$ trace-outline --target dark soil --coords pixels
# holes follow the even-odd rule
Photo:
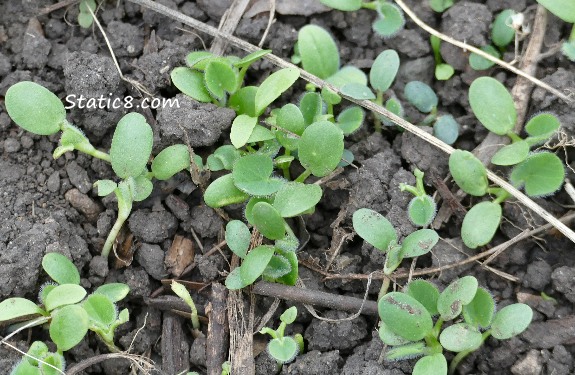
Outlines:
[[[46,277],[39,266],[44,253],[59,252],[70,258],[82,272],[82,285],[89,289],[111,281],[127,282],[132,291],[122,306],[130,309],[131,321],[119,328],[116,340],[120,348],[150,357],[165,374],[174,375],[188,369],[206,373],[206,339],[193,339],[186,319],[172,313],[148,306],[145,301],[161,286],[160,280],[177,276],[164,260],[177,235],[194,243],[194,266],[183,279],[200,283],[223,282],[231,253],[225,247],[209,256],[203,254],[222,240],[224,221],[218,213],[203,204],[200,191],[188,173],[181,173],[169,181],[156,183],[151,198],[136,205],[125,228],[125,243],[132,234],[133,262],[125,268],[113,269],[98,255],[116,216],[115,198],[98,198],[91,183],[114,176],[110,165],[76,152],[52,159],[58,138],[36,136],[17,127],[6,114],[2,97],[11,84],[30,79],[47,87],[63,99],[68,95],[91,97],[134,97],[134,106],[141,102],[140,94],[120,77],[99,30],[76,26],[77,4],[38,17],[39,10],[57,0],[0,1],[0,276],[0,300],[20,295],[34,300]],[[522,335],[503,342],[492,339],[460,365],[459,374],[565,375],[574,373],[575,333],[575,257],[572,243],[557,234],[514,244],[489,265],[520,279],[514,283],[473,263],[428,276],[442,288],[459,275],[473,275],[492,292],[500,307],[519,301],[530,304],[535,312],[533,325]],[[189,141],[199,155],[205,156],[218,146],[229,142],[228,131],[235,114],[232,110],[198,103],[178,93],[168,77],[172,68],[183,65],[186,53],[210,45],[212,39],[180,30],[181,24],[127,2],[105,1],[98,12],[124,75],[141,83],[158,98],[177,98],[181,107],[152,110],[132,109],[142,113],[154,129],[155,152],[169,145]],[[467,99],[468,84],[478,75],[468,67],[467,53],[443,42],[441,51],[444,59],[458,70],[448,82],[434,81],[434,62],[427,34],[409,20],[404,31],[387,40],[372,33],[373,11],[364,10],[348,13],[328,10],[315,0],[277,1],[277,17],[264,46],[289,61],[299,28],[311,22],[329,29],[338,41],[342,62],[368,68],[380,51],[393,47],[400,53],[402,65],[393,90],[401,98],[405,83],[417,79],[432,84],[440,98],[440,113],[451,113],[463,124],[456,148],[473,149],[487,134],[471,114]],[[399,190],[399,183],[414,183],[412,172],[416,167],[426,172],[429,192],[436,190],[429,176],[447,177],[447,155],[410,133],[388,128],[382,134],[373,133],[372,116],[368,116],[362,129],[345,142],[355,155],[357,168],[349,168],[327,187],[315,213],[305,218],[310,240],[299,258],[326,263],[334,231],[331,224],[344,212],[342,228],[351,229],[351,213],[365,206],[386,215],[402,237],[414,231],[405,211],[411,197]],[[298,319],[289,333],[303,333],[307,350],[280,371],[284,374],[372,374],[393,375],[410,374],[414,361],[379,363],[383,345],[377,334],[377,319],[367,316],[331,324],[313,317],[298,303]],[[406,1],[422,19],[445,33],[480,47],[488,42],[490,22],[500,10],[509,7],[522,11],[536,1],[459,1],[442,15],[434,13],[424,1]],[[68,120],[82,128],[97,147],[108,150],[115,123],[131,109],[72,109],[68,113]],[[383,267],[383,254],[357,238],[343,245],[331,271],[368,274]],[[431,255],[419,258],[417,268],[453,263],[475,253],[463,245],[459,235],[460,221],[455,217],[439,230],[442,240]],[[231,0],[161,0],[163,4],[216,27]],[[575,133],[575,110],[539,87],[533,91],[528,114],[548,111],[559,115],[568,140]],[[538,76],[561,91],[575,88],[575,65],[557,54],[540,62]],[[362,297],[366,286],[364,281],[340,279],[323,280],[321,275],[301,265],[300,276],[308,288]],[[505,223],[492,243],[497,244],[543,221],[514,201],[505,205]],[[235,35],[257,45],[267,24],[267,13],[253,8],[241,21]],[[66,353],[69,366],[106,350],[91,334],[79,346]],[[115,360],[91,367],[84,374],[129,374],[128,362]],[[566,213],[565,205],[573,205],[564,191],[551,198],[537,201],[558,217]],[[568,34],[567,25],[551,15],[545,43],[549,46]],[[21,355],[6,347],[0,347],[0,374],[8,374]],[[256,358],[256,374],[273,374],[278,368],[264,349]],[[258,84],[273,68],[269,62],[257,63],[248,74],[250,84]],[[486,73],[512,87],[516,76],[494,67]],[[209,287],[192,295],[202,312],[210,297]],[[351,314],[318,308],[321,317],[343,319]],[[256,314],[263,315],[273,299],[258,296]],[[9,342],[24,350],[29,346],[28,336],[22,333]],[[407,118],[415,122],[422,120],[420,113],[406,105]],[[296,102],[302,91],[295,89],[281,100]],[[375,300],[381,283],[373,281],[368,298]],[[234,207],[227,212],[232,218],[241,218],[243,207]],[[34,329],[32,337],[49,341],[46,332]],[[293,304],[282,301],[279,312]],[[277,311],[271,325],[279,324]],[[564,154],[574,160],[571,149]],[[244,54],[229,48],[228,53]],[[554,298],[542,298],[542,292]]]

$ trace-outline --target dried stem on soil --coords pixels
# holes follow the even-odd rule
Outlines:
[[[69,369],[66,373],[66,375],[75,375],[88,368],[96,364],[112,359],[127,359],[137,368],[145,374],[151,374],[155,368],[154,363],[150,360],[144,357],[136,355],[125,353],[109,353],[94,356],[77,364]]]
[[[229,335],[229,328],[227,322],[227,290],[222,284],[216,283],[212,283],[211,298],[206,311],[209,319],[206,343],[206,366],[208,375],[221,375],[222,365],[226,360],[228,351]]]
[[[230,7],[226,11],[220,21],[219,30],[226,34],[233,34],[237,27],[246,9],[250,2],[250,0],[234,0]],[[226,38],[220,37],[216,37],[211,46],[210,51],[215,55],[223,55],[227,47],[227,42]]]
[[[385,116],[399,126],[407,130],[450,155],[454,149],[425,131],[382,107],[368,100],[357,100],[343,95],[339,89],[302,69],[272,54],[268,54],[264,57],[279,67],[299,69],[301,77],[320,88],[327,87],[339,95],[350,101],[378,114]],[[133,3],[144,6],[208,34],[214,36],[224,37],[235,46],[251,53],[259,50],[259,48],[234,36],[224,34],[210,26],[155,2],[148,0],[127,0]],[[556,218],[510,184],[489,170],[487,174],[490,180],[507,191],[522,203],[550,223],[573,242],[575,243],[575,232],[556,219]],[[536,79],[535,83],[540,82],[548,89],[555,94],[567,98],[561,93]],[[522,72],[516,74],[526,74],[513,67],[514,72]],[[470,47],[464,44],[464,48]]]

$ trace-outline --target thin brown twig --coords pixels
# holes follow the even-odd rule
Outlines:
[[[38,14],[38,16],[46,15],[52,12],[57,10],[74,4],[74,3],[78,3],[80,0],[64,0],[52,5],[46,7],[40,10]]]

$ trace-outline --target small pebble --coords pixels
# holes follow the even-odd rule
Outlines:
[[[26,135],[23,135],[20,139],[20,141],[22,145],[22,147],[26,149],[30,149],[34,144],[34,142],[32,138]]]
[[[58,171],[54,171],[49,177],[47,181],[47,187],[49,191],[54,192],[54,193],[59,191],[60,187],[60,176]]]
[[[21,145],[16,139],[12,138],[7,138],[4,143],[4,151],[8,153],[15,153],[19,151],[21,147]]]

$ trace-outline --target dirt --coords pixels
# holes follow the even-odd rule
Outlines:
[[[173,277],[164,260],[178,235],[193,243],[193,267],[181,278],[199,283],[222,282],[229,268],[230,252],[225,246],[210,255],[204,254],[221,241],[225,219],[202,202],[201,190],[184,171],[168,181],[156,182],[150,199],[137,203],[125,227],[132,236],[133,262],[125,268],[116,269],[98,254],[117,215],[115,197],[98,198],[92,184],[99,179],[114,178],[109,164],[72,151],[54,161],[52,153],[57,146],[57,136],[42,137],[20,130],[5,113],[3,96],[10,85],[22,80],[32,80],[46,86],[67,103],[66,96],[134,98],[134,105],[142,104],[137,89],[123,81],[98,29],[82,29],[76,25],[77,4],[37,17],[40,8],[57,2],[48,0],[0,1],[0,276],[0,300],[16,296],[34,299],[47,277],[39,266],[44,253],[59,252],[70,258],[81,271],[82,285],[91,290],[107,282],[126,282],[132,291],[120,307],[130,309],[131,321],[120,327],[115,338],[120,348],[148,356],[168,375],[189,369],[206,373],[206,339],[192,339],[186,319],[147,305],[148,298],[161,287],[161,280]],[[575,258],[570,241],[558,235],[543,235],[540,239],[518,242],[489,264],[496,269],[518,278],[515,283],[472,263],[426,277],[442,288],[457,276],[474,275],[494,296],[499,308],[520,300],[534,309],[534,322],[524,334],[505,342],[492,339],[461,363],[458,374],[572,374],[574,370],[575,336]],[[211,44],[211,38],[180,30],[182,25],[154,12],[126,2],[104,2],[98,13],[124,76],[139,82],[157,98],[177,100],[180,106],[140,110],[154,129],[154,154],[170,144],[188,142],[200,156],[206,156],[218,146],[229,143],[229,130],[235,114],[232,110],[197,102],[177,92],[168,75],[173,68],[185,65],[185,54]],[[467,97],[468,86],[479,74],[468,67],[468,52],[442,42],[442,58],[457,69],[454,78],[441,82],[434,80],[434,60],[426,33],[408,19],[406,28],[391,39],[382,39],[371,31],[376,12],[366,10],[344,13],[327,9],[314,0],[277,1],[277,15],[264,45],[282,58],[290,59],[299,28],[311,22],[327,28],[338,41],[342,64],[368,68],[380,51],[393,47],[401,56],[401,66],[392,92],[402,101],[404,84],[415,79],[431,84],[440,98],[439,113],[452,114],[462,125],[456,148],[471,150],[487,135],[471,114]],[[426,173],[426,187],[431,194],[436,189],[429,176],[447,177],[447,155],[414,135],[387,126],[381,134],[373,132],[372,115],[368,114],[364,126],[345,141],[357,162],[325,186],[324,197],[313,214],[304,217],[310,240],[299,256],[325,265],[334,234],[333,222],[342,214],[341,228],[351,231],[351,214],[362,206],[381,212],[393,223],[401,240],[415,229],[405,212],[411,196],[399,190],[399,183],[415,184],[412,171],[417,167]],[[288,333],[303,333],[306,350],[280,369],[264,349],[256,358],[256,374],[371,374],[394,375],[410,374],[415,361],[379,362],[383,345],[377,334],[377,318],[367,316],[331,323],[314,318],[301,304],[296,304],[300,314]],[[441,15],[433,12],[426,2],[406,1],[420,18],[439,30],[476,46],[488,44],[491,20],[505,7],[520,11],[534,5],[535,1],[460,1]],[[75,108],[68,109],[67,119],[82,128],[97,148],[108,149],[116,122],[133,108]],[[356,237],[342,245],[331,272],[369,274],[383,267],[384,254]],[[463,260],[477,252],[466,248],[459,237],[460,220],[454,217],[438,231],[442,239],[430,255],[418,258],[416,268],[441,265]],[[563,145],[574,136],[575,110],[539,87],[535,89],[530,100],[529,116],[545,111],[557,114],[563,123]],[[162,4],[216,27],[232,2],[228,0],[208,1],[160,0]],[[561,92],[575,87],[574,65],[557,53],[539,62],[538,76]],[[363,298],[366,281],[341,279],[324,280],[317,272],[300,265],[300,277],[308,288]],[[521,231],[544,223],[540,218],[513,201],[504,205],[506,220],[492,243],[497,245]],[[268,23],[267,1],[252,3],[234,34],[257,45]],[[79,346],[65,353],[69,366],[108,350],[90,334]],[[554,197],[536,201],[556,216],[564,215],[573,201],[561,191]],[[85,374],[128,374],[129,362],[114,359],[92,367]],[[551,15],[544,43],[551,45],[567,35],[566,25]],[[21,355],[4,346],[0,347],[0,374],[8,374]],[[247,75],[248,84],[259,84],[274,68],[265,61],[255,64]],[[191,293],[202,312],[210,299],[209,288]],[[490,74],[511,87],[515,76],[495,68],[481,74]],[[317,308],[319,315],[332,319],[345,319],[350,313]],[[273,299],[257,296],[256,316],[265,314]],[[406,117],[417,123],[425,116],[406,103]],[[298,102],[302,84],[282,97],[282,101]],[[25,351],[29,344],[24,333],[9,341]],[[282,302],[269,324],[279,325],[279,314],[293,303]],[[230,217],[242,219],[243,207],[238,205],[226,211]],[[570,163],[575,157],[574,151],[568,147],[557,153]],[[381,282],[373,280],[368,297],[375,301]],[[47,334],[35,329],[32,337],[49,341]],[[244,54],[230,47],[229,53]]]

